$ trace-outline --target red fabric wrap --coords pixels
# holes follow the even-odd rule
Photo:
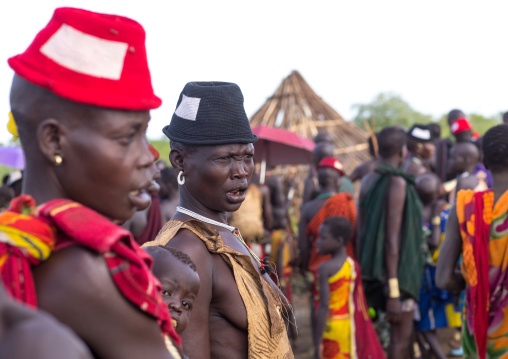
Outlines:
[[[8,60],[9,65],[19,76],[64,98],[80,103],[109,108],[142,111],[156,108],[161,105],[161,100],[153,92],[147,60],[145,44],[145,33],[143,27],[135,21],[122,16],[102,14],[74,8],[57,8],[54,13],[52,18],[45,28],[41,30],[24,53],[13,57]],[[126,43],[128,47],[123,64],[121,76],[118,80],[93,76],[75,71],[61,65],[45,55],[41,51],[41,47],[60,29],[63,23],[81,32],[99,39],[122,43]],[[64,56],[73,57],[65,53],[68,49],[61,46],[60,50]],[[89,50],[94,53],[94,48]]]
[[[354,315],[355,328],[356,332],[355,335],[357,354],[358,359],[366,359],[373,358],[382,359],[386,358],[382,347],[373,326],[368,313],[368,306],[366,302],[362,281],[361,273],[359,264],[355,260],[355,269],[357,276],[355,280],[354,296],[353,294],[355,308]]]
[[[54,228],[53,232],[57,248],[61,249],[74,245],[81,245],[103,254],[115,284],[122,294],[133,304],[141,310],[154,317],[160,325],[162,333],[167,334],[180,346],[181,340],[171,325],[171,320],[167,306],[163,302],[161,294],[162,288],[159,282],[151,273],[152,258],[138,246],[128,231],[114,224],[96,212],[76,202],[57,198],[38,207],[32,216],[17,214],[22,220],[25,216],[31,219],[30,223],[32,227],[31,234],[37,235],[33,229],[38,226],[42,228]],[[7,244],[3,244],[19,258],[20,267],[11,264],[2,271],[3,279],[16,280],[32,278],[28,264],[38,264],[16,248]],[[29,300],[35,302],[31,295],[35,296],[35,290],[24,296]],[[11,214],[18,203],[16,198],[10,210]]]
[[[487,345],[488,311],[489,301],[489,255],[488,251],[490,236],[490,223],[484,222],[484,213],[485,207],[484,198],[489,191],[475,193],[471,202],[467,203],[464,207],[465,218],[474,225],[474,233],[465,228],[469,241],[473,247],[474,261],[478,278],[477,285],[470,285],[468,293],[468,306],[467,310],[472,318],[472,326],[477,347],[478,359],[486,359]]]

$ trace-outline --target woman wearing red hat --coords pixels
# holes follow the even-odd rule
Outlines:
[[[115,15],[98,14],[78,9],[60,8],[25,52],[10,59],[9,63],[16,73],[12,84],[10,102],[26,157],[25,181],[22,195],[13,200],[10,209],[0,215],[0,272],[10,294],[31,306],[43,308],[68,326],[84,340],[97,358],[180,358],[173,344],[180,341],[172,327],[169,313],[160,294],[161,286],[150,271],[151,259],[135,242],[129,232],[113,223],[128,220],[136,210],[146,208],[150,202],[148,190],[154,175],[153,160],[145,134],[150,117],[149,110],[158,107],[162,101],[153,93],[146,57],[143,28],[135,21]]]

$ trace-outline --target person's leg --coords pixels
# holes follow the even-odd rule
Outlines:
[[[390,325],[390,343],[388,349],[388,359],[406,359],[410,357],[412,340],[413,324],[414,310],[409,311],[405,311],[401,312],[400,321],[399,323]]]
[[[442,351],[435,331],[426,331],[422,332],[423,337],[424,335],[425,341],[429,344],[430,348],[430,351],[434,354],[435,358],[440,359],[445,359],[446,357],[444,353]]]
[[[415,344],[417,344],[419,349],[421,353],[421,358],[426,359],[432,359],[431,356],[430,347],[428,343],[426,342],[425,338],[422,334],[422,332],[416,330],[416,327],[415,330],[415,335],[416,339]],[[419,358],[416,356],[415,354],[415,358]]]

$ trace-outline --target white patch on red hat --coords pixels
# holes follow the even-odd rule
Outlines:
[[[112,80],[119,80],[123,71],[124,61],[128,47],[128,43],[107,40],[84,33],[64,23],[49,39],[40,49],[41,53],[62,66],[79,73],[100,78],[104,78]]]
[[[201,98],[188,97],[182,94],[182,100],[180,104],[175,111],[175,114],[179,117],[187,120],[194,121],[196,120],[200,102]]]
[[[334,167],[339,170],[342,171],[343,169],[343,167],[341,163],[337,160],[334,163]]]
[[[453,122],[451,126],[451,132],[454,133],[459,129],[459,123],[457,122]]]

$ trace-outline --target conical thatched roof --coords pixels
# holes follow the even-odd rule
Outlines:
[[[285,78],[275,92],[255,114],[250,119],[251,126],[264,125],[281,128],[295,132],[304,137],[312,138],[320,132],[327,132],[333,137],[336,148],[336,155],[343,163],[347,172],[351,171],[355,166],[370,159],[366,143],[368,134],[351,122],[347,122],[344,118],[316,94],[302,77],[298,71],[293,71],[289,76]]]

